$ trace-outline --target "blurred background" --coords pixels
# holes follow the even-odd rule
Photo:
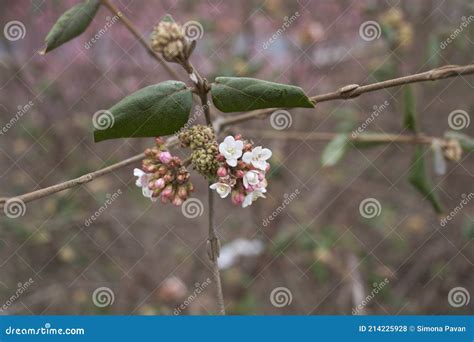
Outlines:
[[[474,223],[474,201],[468,202],[444,228],[430,204],[407,182],[414,145],[393,143],[368,149],[352,149],[335,167],[321,168],[320,156],[328,142],[287,138],[288,132],[336,132],[356,130],[381,104],[388,103],[367,129],[373,132],[409,134],[403,126],[403,89],[398,87],[367,94],[352,100],[321,103],[313,110],[291,110],[291,123],[283,130],[274,130],[268,118],[243,123],[229,129],[273,150],[268,197],[245,209],[233,206],[229,200],[216,200],[217,225],[223,248],[221,267],[227,311],[232,314],[473,314],[473,300],[453,305],[449,291],[462,286],[464,299],[474,294],[473,251]],[[179,207],[151,202],[143,197],[132,174],[136,163],[87,184],[27,204],[24,217],[0,217],[0,302],[2,314],[212,314],[216,312],[215,290],[206,253],[207,209],[195,219],[186,218]],[[473,62],[474,28],[474,7],[471,1],[226,1],[118,1],[114,2],[147,38],[156,23],[168,12],[179,22],[198,21],[204,29],[191,61],[210,80],[219,75],[252,77],[301,86],[310,96],[325,93],[351,83],[365,84],[419,72],[447,64],[467,65]],[[18,21],[25,27],[19,39],[8,39],[3,31],[0,42],[0,122],[3,128],[0,138],[0,196],[11,197],[80,176],[136,154],[153,145],[153,139],[129,139],[93,143],[92,115],[140,88],[170,78],[107,8],[101,8],[90,27],[78,38],[43,56],[36,53],[56,19],[78,1],[11,0],[1,2],[0,24]],[[421,132],[441,138],[448,129],[448,114],[457,109],[473,115],[473,75],[412,85]],[[466,152],[459,162],[450,162],[445,176],[434,175],[432,155],[426,152],[426,166],[447,214],[459,205],[465,195],[473,192],[474,154]],[[367,198],[374,198],[381,206],[373,219],[362,216],[358,205]],[[194,197],[207,204],[207,182],[193,171]],[[368,21],[376,22],[381,30],[368,40],[359,30]],[[460,132],[474,136],[473,123]],[[190,151],[174,150],[184,158]],[[185,81],[187,76],[172,64]]]

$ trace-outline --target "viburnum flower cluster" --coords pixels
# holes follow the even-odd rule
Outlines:
[[[181,205],[189,196],[194,189],[192,184],[189,179],[190,175],[188,171],[179,157],[173,156],[165,148],[163,139],[156,137],[156,147],[145,149],[145,155],[147,158],[143,160],[141,169],[135,168],[133,173],[137,178],[136,185],[142,188],[143,195],[155,202],[159,196],[162,203],[172,203],[177,206]]]
[[[271,157],[272,153],[268,148],[262,148],[262,146],[255,146],[250,142],[242,139],[240,135],[236,136],[227,136],[219,146],[219,153],[216,158],[219,163],[217,171],[217,182],[213,183],[210,188],[216,191],[221,198],[226,198],[230,193],[232,202],[245,208],[261,197],[265,198],[267,184],[266,175],[270,168],[270,164],[266,161]]]

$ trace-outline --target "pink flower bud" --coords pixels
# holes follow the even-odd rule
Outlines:
[[[155,140],[156,145],[158,145],[159,146],[164,144],[165,143],[164,139],[160,137],[156,137]]]
[[[236,173],[236,177],[239,178],[243,178],[245,173],[243,173],[245,172],[241,170],[237,170]]]
[[[231,199],[234,204],[239,205],[243,203],[244,199],[244,194],[242,192],[236,191],[232,191]]]
[[[183,200],[185,200],[188,196],[188,192],[185,186],[179,186],[177,193],[177,197],[178,196]]]
[[[178,196],[177,196],[173,199],[172,203],[176,206],[180,206],[183,202],[183,200]]]
[[[224,156],[221,154],[219,154],[216,159],[220,162],[222,162],[226,160]]]
[[[270,169],[270,165],[268,162],[266,165],[265,172],[268,172]]]
[[[156,180],[154,184],[157,189],[161,189],[164,188],[165,184],[165,180],[164,182],[163,178],[160,178]]]
[[[258,177],[259,181],[261,181],[266,177],[264,177],[263,173],[259,172],[258,173]]]
[[[218,168],[217,173],[218,177],[223,177],[227,176],[227,169],[224,167],[222,166]]]
[[[242,139],[242,135],[240,134],[238,134],[234,136],[234,139],[237,140],[241,140]]]
[[[162,197],[169,197],[171,196],[173,192],[173,188],[172,185],[167,185],[169,186],[166,186],[164,190],[162,192]]]
[[[170,153],[166,151],[159,153],[158,159],[164,164],[168,164],[172,159],[172,157]]]

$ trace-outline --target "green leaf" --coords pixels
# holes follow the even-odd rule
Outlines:
[[[323,167],[333,166],[339,162],[342,158],[346,152],[349,146],[349,138],[347,134],[339,134],[328,143],[323,152],[321,158],[321,162]]]
[[[412,90],[410,86],[405,86],[404,89],[404,127],[415,133],[418,131],[417,127],[415,110],[415,102]]]
[[[166,81],[161,83],[145,87],[126,97],[119,102],[107,111],[102,112],[103,117],[94,118],[94,138],[95,142],[111,139],[133,137],[152,137],[173,134],[186,124],[192,105],[192,93],[183,82],[173,81]]]
[[[465,134],[459,132],[449,131],[444,134],[446,138],[458,140],[464,152],[469,152],[474,151],[474,139],[471,137]]]
[[[268,108],[290,108],[294,107],[313,108],[314,105],[301,88],[294,86],[281,84],[250,78],[226,77],[217,77],[211,88],[211,93],[214,104],[219,110],[226,113],[246,111],[250,110]]]
[[[39,54],[44,54],[56,48],[83,33],[92,21],[100,5],[100,0],[87,0],[80,3],[71,8],[62,15],[55,23],[45,39],[45,45]]]
[[[429,176],[426,171],[425,164],[422,147],[416,145],[414,157],[411,165],[411,169],[409,177],[409,181],[432,205],[434,209],[437,213],[441,213],[443,209],[439,199],[436,193],[431,180]]]

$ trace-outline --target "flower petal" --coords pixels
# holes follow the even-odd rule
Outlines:
[[[237,159],[227,159],[226,161],[229,166],[234,167],[237,165]]]

